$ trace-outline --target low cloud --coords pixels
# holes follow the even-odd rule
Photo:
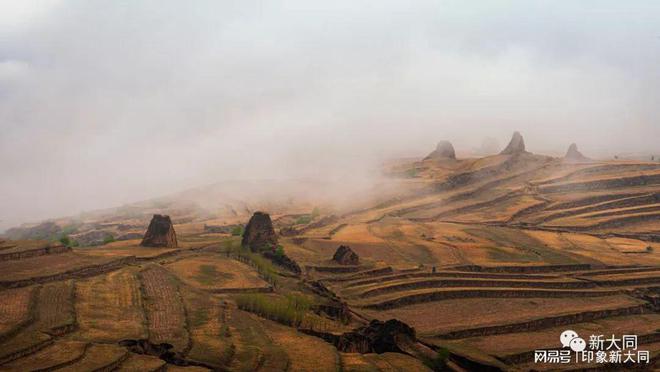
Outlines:
[[[487,136],[504,145],[513,130],[521,130],[531,151],[560,152],[575,141],[584,153],[657,152],[660,46],[660,5],[656,2],[507,2],[421,1],[410,5],[392,1],[283,2],[231,1],[190,2],[148,1],[129,2],[53,1],[42,7],[40,2],[2,2],[0,15],[0,164],[5,182],[0,183],[0,228],[28,221],[118,205],[222,180],[366,174],[388,156],[423,156],[441,139],[451,139],[459,154],[479,147]]]

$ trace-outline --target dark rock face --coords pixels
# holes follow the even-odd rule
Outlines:
[[[277,246],[278,242],[269,213],[255,212],[249,221],[245,228],[242,240],[242,244],[244,247],[248,247],[253,251],[268,251]]]
[[[165,361],[171,364],[179,366],[185,366],[194,365],[197,363],[191,363],[183,358],[179,353],[172,351],[173,347],[171,344],[165,343],[155,344],[145,339],[136,339],[138,340],[127,339],[119,342],[119,345],[125,347],[130,351],[137,354],[156,356]]]
[[[333,257],[333,261],[334,261],[342,265],[359,265],[359,256],[348,246],[341,245],[336,251]]]
[[[323,314],[331,318],[339,320],[344,324],[348,324],[352,318],[352,314],[346,302],[343,301],[338,297],[321,282],[316,281],[305,282],[311,290],[318,295],[326,299],[327,302],[316,305],[314,310],[318,313]]]
[[[302,271],[300,267],[297,262],[292,259],[284,254],[278,254],[271,250],[264,250],[261,254],[272,261],[276,264],[285,268],[297,275],[301,274]]]
[[[521,134],[516,131],[513,135],[511,140],[508,145],[500,154],[505,155],[511,155],[525,152],[525,147],[524,140]]]
[[[570,145],[564,158],[567,161],[571,162],[575,162],[588,161],[589,159],[582,154],[578,149],[576,144],[574,143]]]
[[[437,145],[435,150],[427,156],[424,160],[431,159],[441,160],[446,159],[452,159],[452,160],[456,159],[455,151],[453,145],[448,141],[440,141]]]
[[[391,319],[385,322],[377,320],[372,320],[368,325],[343,334],[339,338],[336,345],[338,350],[344,352],[371,353],[400,352],[405,352],[400,345],[410,344],[416,341],[416,334],[414,329],[406,324],[395,319]]]
[[[147,247],[159,247],[176,248],[178,244],[175,231],[172,224],[170,217],[166,215],[161,215],[155,214],[151,221],[140,245]]]

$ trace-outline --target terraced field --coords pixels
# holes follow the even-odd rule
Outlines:
[[[135,270],[124,269],[101,276],[76,282],[76,312],[78,321],[80,337],[87,341],[117,342],[123,339],[131,339],[146,338],[147,333],[143,311],[142,297],[140,293],[140,284],[137,279],[137,274]]]
[[[189,350],[189,339],[186,314],[181,297],[178,283],[169,272],[158,266],[153,266],[140,272],[141,289],[145,299],[144,307],[148,326],[149,340],[156,344],[164,342],[171,344],[178,351]]]
[[[207,255],[197,256],[175,261],[165,266],[188,285],[216,293],[222,293],[241,292],[250,290],[261,291],[270,289],[270,286],[253,270],[247,265],[227,257],[223,257],[217,254],[205,254]]]
[[[180,244],[179,248],[150,248],[137,246],[138,240],[119,241],[97,247],[69,248],[43,241],[2,241],[0,250],[0,370],[148,370],[317,371],[321,370],[366,371],[428,370],[436,362],[410,348],[378,354],[342,353],[336,338],[373,320],[398,319],[415,328],[419,345],[443,357],[442,364],[453,370],[543,370],[553,367],[532,362],[534,349],[559,347],[559,333],[569,328],[581,334],[636,334],[654,358],[648,367],[657,367],[660,340],[660,163],[589,161],[577,163],[524,152],[476,159],[403,161],[385,172],[407,178],[397,180],[398,191],[345,210],[325,209],[315,217],[297,206],[275,205],[273,216],[283,251],[303,269],[299,275],[261,257],[237,254],[238,238],[229,234],[236,224],[245,224],[244,212],[228,209],[218,215],[196,215],[187,208],[171,209]],[[359,257],[359,264],[347,265],[331,260],[339,245],[348,245]],[[145,222],[109,216],[104,224],[136,226]],[[249,312],[237,304],[246,298],[262,308]],[[286,321],[300,310],[306,322]],[[219,232],[208,232],[206,226],[220,226]],[[596,364],[570,365],[589,369]]]

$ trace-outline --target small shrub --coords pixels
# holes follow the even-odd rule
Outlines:
[[[308,215],[304,215],[297,218],[295,222],[296,225],[307,224],[311,222],[312,218],[312,217]]]
[[[103,244],[106,244],[114,242],[115,240],[114,236],[110,234],[109,234],[105,236],[103,240]]]
[[[69,237],[68,235],[63,235],[59,240],[62,244],[68,247],[71,247],[72,245],[72,241]]]
[[[275,254],[279,257],[283,257],[285,253],[284,254],[284,250],[283,246],[279,245],[278,245],[275,250]]]
[[[320,215],[320,209],[318,207],[314,207],[311,213],[311,218],[312,220],[318,218]]]
[[[232,236],[242,236],[244,232],[244,227],[241,225],[239,225],[232,228],[231,233]]]
[[[646,252],[650,253],[654,251],[654,248],[651,246],[647,246],[646,248]]]
[[[426,363],[432,370],[437,371],[445,370],[445,369],[450,353],[446,348],[440,348],[437,352],[434,358],[427,361]]]
[[[255,268],[261,277],[273,286],[277,286],[277,271],[271,261],[266,259],[260,255],[251,251],[247,248],[241,246],[239,241],[233,240],[228,240],[224,242],[224,246],[228,254],[233,256],[239,261],[247,263]]]

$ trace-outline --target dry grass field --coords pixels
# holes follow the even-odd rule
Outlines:
[[[182,294],[188,320],[188,327],[191,346],[187,356],[191,359],[218,368],[226,365],[231,361],[233,345],[227,317],[229,311],[226,306],[220,306],[220,299],[211,296],[207,293],[191,289],[183,289]]]
[[[39,325],[42,329],[50,334],[60,334],[65,333],[76,326],[76,313],[74,308],[75,288],[73,280],[48,283],[42,286],[39,292],[37,311],[37,317]]]
[[[551,366],[533,364],[533,349],[557,347],[559,334],[568,327],[580,333],[637,334],[654,357],[660,354],[660,163],[624,161],[596,161],[569,164],[560,159],[526,153],[515,155],[498,155],[479,159],[400,161],[385,172],[398,178],[398,189],[384,198],[363,202],[351,210],[324,209],[311,218],[312,205],[272,204],[276,231],[291,229],[278,237],[285,253],[303,269],[298,276],[279,266],[238,257],[230,248],[240,239],[225,232],[208,232],[208,227],[244,225],[250,215],[242,209],[234,215],[229,207],[214,215],[174,203],[169,209],[151,204],[94,220],[98,226],[135,232],[146,227],[143,215],[166,212],[172,215],[179,242],[179,248],[139,247],[139,239],[122,240],[95,247],[55,248],[48,241],[2,241],[0,251],[0,370],[15,371],[34,370],[209,371],[374,371],[429,370],[429,359],[409,351],[365,354],[338,352],[336,345],[304,328],[316,325],[316,331],[336,335],[360,326],[372,319],[398,319],[415,328],[420,342],[437,351],[448,350],[447,365],[455,370],[545,370]],[[118,342],[139,339],[171,344],[178,362],[156,353],[133,353]],[[294,299],[305,298],[303,322],[285,322],[287,311],[266,305],[289,306]],[[330,259],[339,245],[348,245],[359,257],[360,265],[340,265]],[[330,299],[346,304],[352,320],[343,323],[324,309]],[[250,297],[266,310],[239,310],[238,303]]]
[[[59,341],[33,354],[31,358],[23,358],[12,362],[2,366],[3,370],[27,371],[57,369],[64,368],[77,362],[84,356],[89,346],[87,343],[78,341]]]
[[[189,339],[186,314],[179,290],[179,284],[170,273],[160,266],[151,266],[140,272],[139,275],[144,301],[145,314],[147,319],[149,340],[156,344],[164,342],[174,345],[175,349],[180,351],[189,349]]]
[[[95,266],[102,266],[110,263],[114,260],[112,258],[94,257],[73,253],[64,253],[53,255],[43,255],[19,260],[5,261],[0,261],[0,270],[3,274],[0,282],[0,286],[12,286],[21,281],[26,282],[17,284],[20,286],[27,285],[40,279],[49,277],[83,270]]]
[[[118,342],[123,339],[131,339],[146,338],[147,334],[143,309],[143,303],[136,271],[128,269],[123,269],[102,276],[76,282],[76,311],[79,327],[79,336],[88,341]]]
[[[217,254],[207,254],[205,255],[182,259],[166,265],[165,267],[188,285],[202,289],[217,292],[245,289],[256,289],[267,288],[268,284],[258,276],[258,274],[247,265],[227,257]]]
[[[30,315],[30,305],[33,300],[34,294],[36,290],[34,287],[28,287],[26,288],[21,288],[8,290],[0,293],[2,296],[2,301],[0,301],[0,336],[10,333],[23,324],[29,321]]]

